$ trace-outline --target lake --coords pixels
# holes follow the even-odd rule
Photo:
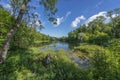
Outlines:
[[[69,51],[70,49],[69,44],[64,42],[52,42],[52,43],[41,48],[40,51],[48,50],[49,49],[53,49],[55,52],[59,50],[60,49],[64,49],[65,51]]]

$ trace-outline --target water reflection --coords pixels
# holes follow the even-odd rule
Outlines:
[[[69,46],[68,46],[70,50],[73,50],[75,46],[79,46],[79,44],[74,42],[75,43],[68,43]]]
[[[45,50],[52,49],[55,51],[58,51],[60,49],[64,49],[66,51],[72,51],[76,45],[77,46],[79,45],[75,43],[71,43],[63,42],[57,41],[59,42],[53,42],[46,44],[42,44],[41,43],[42,47],[40,50],[41,52]]]
[[[54,51],[58,51],[59,49],[63,49],[67,51],[69,51],[70,50],[69,45],[68,43],[62,42],[52,42],[52,43],[41,48],[40,51],[48,50],[49,49],[53,49]]]
[[[58,42],[53,42],[45,46],[43,46],[40,50],[40,52],[42,52],[49,49],[53,49],[56,53],[59,49],[64,49],[66,51],[70,53],[73,53],[74,54],[73,50],[75,46],[78,46],[78,44],[74,43]],[[72,56],[72,60],[76,62],[79,66],[88,68],[91,66],[87,63],[89,62],[89,58],[87,56],[85,60],[83,60],[79,58],[76,56]]]
[[[46,46],[52,44],[49,42],[43,42],[39,43],[34,43],[34,46],[37,47],[41,47]]]
[[[73,50],[75,46],[79,45],[75,43],[60,42],[59,40],[58,42],[51,42],[52,43],[46,44],[46,46],[44,46],[40,49],[40,51],[44,51],[44,50],[53,49],[54,51],[58,51],[59,49],[64,49],[65,51],[70,51],[70,50]],[[43,45],[43,44],[42,44]],[[45,45],[45,44],[44,45]]]

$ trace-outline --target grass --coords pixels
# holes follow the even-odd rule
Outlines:
[[[109,50],[105,50],[106,51],[104,54],[104,49],[102,47],[95,45],[91,45],[86,44],[76,47],[75,48],[75,53],[79,58],[83,58],[84,60],[84,54],[92,58],[94,64],[91,70],[86,69],[79,67],[76,63],[71,60],[71,55],[66,52],[65,50],[61,49],[60,48],[57,52],[53,52],[55,51],[51,49],[40,52],[40,48],[39,47],[35,47],[11,49],[9,50],[7,58],[3,64],[1,65],[0,66],[0,80],[93,80],[105,80],[105,77],[106,79],[106,80],[110,80],[111,78],[111,74],[113,75],[112,78],[112,79],[117,80],[116,76],[118,79],[119,80],[119,74],[118,77],[115,73],[116,70],[119,69],[119,63],[115,62],[114,60],[114,56],[111,57],[110,55],[111,55]],[[46,67],[42,62],[43,58],[48,54],[52,55],[51,56],[51,61],[50,65],[46,65]],[[105,68],[106,70],[105,74],[109,76],[106,76],[102,75],[105,73],[101,73],[99,76],[99,71],[100,71],[104,72],[105,70],[103,68],[104,65],[107,66],[109,68]],[[96,66],[99,64],[101,66]],[[103,50],[103,52],[100,51]],[[108,62],[109,64],[109,65],[107,64]],[[109,72],[109,73],[107,72],[108,70]],[[97,50],[98,52],[95,51]],[[96,57],[97,55],[97,59]],[[103,65],[103,61],[104,63]],[[97,79],[96,77],[97,75]],[[97,54],[94,54],[95,53]],[[103,54],[105,55],[102,55]],[[102,67],[101,65],[102,64]],[[116,65],[118,66],[115,66]],[[101,69],[98,69],[99,68]]]
[[[85,74],[85,73],[81,71],[84,71],[79,68],[77,64],[72,61],[71,62],[71,57],[63,50],[58,50],[58,52],[56,53],[52,50],[47,50],[41,53],[40,54],[39,48],[38,48],[32,47],[34,48],[24,49],[9,50],[7,58],[5,62],[1,65],[0,66],[0,80],[66,80],[64,79],[73,80],[81,80],[79,79],[85,80],[83,74]],[[43,65],[41,61],[48,53],[51,55],[52,59],[52,61],[50,65],[46,66]]]
[[[84,56],[82,55],[92,56],[95,52],[99,50],[99,51],[104,50],[106,50],[102,47],[97,45],[85,44],[83,45],[82,45],[75,47],[74,48],[75,51],[78,56]]]

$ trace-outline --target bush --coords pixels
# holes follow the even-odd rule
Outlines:
[[[109,39],[110,41],[110,36],[106,35],[108,34],[102,33],[100,33],[96,35],[89,38],[89,43],[91,43],[103,46],[107,46],[108,44]]]

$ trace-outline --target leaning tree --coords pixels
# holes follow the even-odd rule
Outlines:
[[[33,13],[34,10],[30,10],[32,9],[36,9],[36,7],[39,7],[37,6],[33,6],[32,3],[33,0],[15,0],[9,0],[11,6],[11,10],[8,11],[12,11],[12,16],[15,16],[16,19],[15,20],[14,26],[13,24],[12,27],[9,32],[6,36],[5,40],[1,48],[0,53],[0,64],[2,64],[6,58],[10,43],[13,37],[16,33],[18,30],[20,26],[21,22],[25,21],[27,23],[33,22],[34,24],[36,21],[36,19],[34,18],[38,17],[38,15]],[[56,6],[56,5],[58,1],[59,0],[34,0],[35,1],[39,2],[39,6],[41,5],[44,6],[45,12],[45,14],[47,14],[48,19],[55,24],[56,19],[54,17],[53,19],[53,14],[54,16],[57,11]],[[38,20],[39,24],[40,24],[39,26],[40,28],[43,27],[41,21],[42,20]]]

